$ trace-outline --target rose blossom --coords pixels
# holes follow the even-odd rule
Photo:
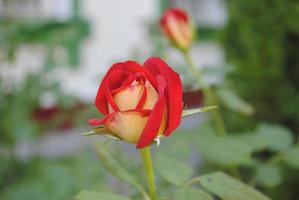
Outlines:
[[[142,148],[151,144],[155,138],[162,135],[167,136],[171,134],[180,124],[182,111],[182,85],[179,75],[163,61],[159,58],[151,57],[143,64],[143,66],[133,61],[120,62],[112,65],[104,77],[99,87],[95,101],[95,104],[98,110],[105,115],[103,119],[93,119],[89,120],[89,124],[95,126],[104,125],[108,134],[112,135],[128,142],[137,143],[137,148]]]

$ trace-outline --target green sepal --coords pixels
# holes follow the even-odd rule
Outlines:
[[[109,130],[104,126],[102,125],[103,126],[99,126],[95,128],[94,129],[87,132],[82,133],[81,135],[84,136],[97,135],[101,135],[106,137],[110,139],[117,140],[121,140],[121,138],[120,138],[115,135]]]
[[[193,109],[184,110],[182,114],[182,118],[185,117],[199,113],[208,112],[214,109],[218,108],[218,106],[209,106],[205,107]]]

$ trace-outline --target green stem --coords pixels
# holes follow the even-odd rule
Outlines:
[[[140,148],[140,153],[142,158],[144,167],[147,180],[148,187],[151,200],[157,200],[157,195],[156,191],[155,180],[154,175],[152,162],[151,153],[150,147],[149,146],[141,149]]]
[[[193,61],[189,52],[190,51],[185,51],[187,52],[183,52],[184,57],[193,75],[196,79],[202,88],[203,90],[204,95],[207,99],[207,101],[206,101],[208,105],[218,106],[219,103],[213,92],[209,86],[209,85],[205,83],[201,70],[196,67]],[[216,109],[212,111],[211,111],[214,122],[217,130],[219,134],[224,135],[226,134],[226,130],[222,116],[219,110],[220,109]]]

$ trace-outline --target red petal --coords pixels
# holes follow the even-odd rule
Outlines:
[[[161,26],[165,26],[166,24],[167,19],[169,16],[173,16],[179,20],[184,20],[182,21],[188,22],[189,20],[187,13],[183,10],[179,8],[171,8],[166,10],[165,9],[163,16],[161,17],[160,24]]]
[[[167,35],[171,37],[171,33],[168,28],[167,23],[168,18],[171,16],[171,17],[175,17],[177,20],[181,20],[186,22],[187,24],[189,21],[189,19],[187,13],[183,10],[179,8],[171,8],[166,10],[160,20],[160,25],[166,34]]]
[[[119,70],[115,70],[112,74],[108,76],[103,84],[105,86],[103,92],[105,95],[105,97],[109,104],[110,104],[114,111],[119,111],[119,107],[118,106],[115,102],[113,96],[113,92],[119,89],[121,90],[122,89],[127,88],[121,86],[123,82],[123,81],[128,79],[129,73],[124,71]],[[115,89],[116,88],[118,89]]]
[[[149,116],[148,122],[147,123],[136,146],[138,148],[142,148],[151,144],[152,142],[156,137],[160,127],[163,118],[165,107],[165,99],[164,92],[167,85],[166,81],[163,76],[159,75],[157,76],[158,88],[159,98]]]
[[[93,118],[88,120],[88,124],[92,126],[104,125],[108,122],[110,118],[114,116],[114,115],[118,113],[119,112],[116,112],[109,114],[104,117],[105,118],[99,119]],[[151,110],[147,109],[129,109],[131,110],[122,111],[123,113],[130,112],[136,112],[140,113],[140,115],[144,116],[148,116],[151,112]]]
[[[110,115],[107,115],[105,118],[101,119],[95,119],[95,118],[88,120],[88,124],[92,126],[96,126],[105,124],[105,122],[109,119]]]
[[[145,102],[147,95],[147,90],[145,86],[143,88],[143,93],[137,105],[136,104],[136,109],[141,109],[145,103]]]
[[[123,82],[127,79],[128,79],[129,74],[136,73],[140,73],[146,77],[156,89],[157,85],[156,81],[152,75],[143,67],[139,64],[133,61],[128,61],[126,62],[122,62],[112,65],[104,77],[99,87],[95,101],[95,104],[98,109],[98,110],[104,114],[108,114],[109,112],[108,107],[108,103],[106,97],[111,100],[109,95],[111,90],[115,89],[118,87],[120,87]],[[107,83],[108,79],[111,83]]]
[[[169,9],[168,12],[171,12],[174,16],[180,20],[182,20],[186,22],[190,21],[189,20],[187,13],[183,10],[179,8],[171,8],[173,9]]]
[[[98,109],[98,110],[104,114],[108,114],[109,112],[108,107],[108,103],[106,97],[106,93],[110,91],[109,87],[107,87],[107,82],[111,73],[114,72],[124,64],[122,63],[115,63],[106,74],[101,82],[101,83],[98,89],[95,101],[95,105]],[[107,92],[105,91],[108,90]],[[117,74],[119,74],[118,72]]]
[[[121,86],[123,87],[124,86],[129,86],[136,78],[136,76],[135,76],[131,74],[130,74],[128,78],[123,82]]]
[[[166,94],[166,102],[168,114],[167,120],[168,120],[166,129],[165,134],[167,136],[171,134],[173,130],[175,130],[179,125],[181,121],[181,117],[183,105],[182,98],[182,84],[179,75],[174,71],[163,61],[159,58],[155,57],[150,57],[144,64],[145,68],[147,69],[156,76],[160,74],[161,75],[165,78],[167,83]]]

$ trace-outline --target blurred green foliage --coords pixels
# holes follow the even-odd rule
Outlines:
[[[292,146],[293,138],[291,132],[281,126],[268,124],[262,124],[255,130],[249,133],[236,135],[220,136],[215,132],[209,122],[206,122],[198,129],[191,131],[179,130],[170,137],[166,139],[162,138],[163,145],[156,149],[153,148],[154,154],[154,165],[156,172],[156,179],[159,195],[163,200],[172,199],[196,199],[200,197],[208,200],[217,199],[234,200],[238,199],[242,200],[246,199],[251,200],[268,200],[270,199],[251,186],[257,186],[269,195],[275,196],[276,189],[286,184],[285,172],[293,169],[299,171],[297,155],[298,147]],[[99,142],[96,147],[102,165],[112,174],[117,178],[125,183],[132,186],[137,190],[128,190],[130,191],[125,195],[131,199],[148,199],[146,192],[146,184],[144,180],[143,169],[142,163],[136,159],[136,154],[130,155],[118,144]],[[82,191],[75,198],[79,200],[92,200],[98,197],[105,197],[109,198],[115,196],[116,200],[124,198],[121,193],[112,187],[110,193],[102,190],[88,191]],[[264,157],[260,155],[265,151],[270,149],[276,153],[271,157]],[[200,162],[194,163],[194,159],[199,157],[197,156],[202,155]],[[221,172],[210,173],[216,170],[227,171],[231,175]],[[267,135],[273,132],[274,136],[273,139]],[[287,194],[278,194],[290,197],[291,193]],[[255,141],[260,141],[257,146]],[[251,184],[249,185],[244,183],[245,181]]]
[[[22,140],[34,140],[42,133],[47,130],[59,129],[65,123],[70,123],[70,126],[75,125],[84,125],[90,114],[95,112],[95,109],[90,106],[80,106],[79,101],[76,97],[70,95],[66,95],[61,89],[58,81],[49,82],[45,81],[49,71],[46,65],[43,69],[35,73],[30,74],[17,86],[8,91],[2,90],[0,92],[0,113],[1,111],[0,120],[0,144],[1,146],[9,149],[19,141]],[[53,108],[55,112],[52,116],[48,117],[46,112],[41,105],[41,96],[46,93],[51,93],[54,97],[56,103]],[[37,111],[42,113],[36,116],[35,117]],[[1,77],[0,79],[0,83],[1,85]]]
[[[225,117],[230,133],[225,136],[218,136],[210,122],[203,123],[199,128],[193,131],[179,130],[165,141],[154,154],[155,166],[159,195],[165,200],[175,199],[179,200],[200,198],[204,200],[220,199],[231,200],[257,200],[270,199],[250,186],[255,186],[274,199],[297,199],[299,160],[299,148],[297,142],[299,115],[298,107],[299,98],[298,91],[299,79],[298,67],[299,21],[299,5],[295,0],[249,1],[227,0],[229,11],[229,21],[222,35],[228,58],[233,65],[225,84],[217,87],[217,96],[226,109]],[[119,144],[101,143],[97,145],[97,152],[101,162],[98,162],[91,152],[83,153],[66,159],[48,160],[44,158],[35,158],[25,163],[12,157],[0,157],[0,199],[6,200],[29,199],[48,199],[55,200],[70,199],[78,193],[75,199],[79,200],[108,199],[130,199],[119,195],[125,194],[132,199],[148,199],[144,178],[143,167],[134,154],[130,156]],[[76,33],[76,24],[70,23],[65,24],[55,23],[42,24],[36,23],[32,24],[13,22],[1,27],[0,44],[8,58],[12,58],[17,45],[30,42],[45,44],[49,49],[49,56],[45,59],[44,71],[28,76],[19,88],[10,93],[0,92],[1,101],[0,106],[0,143],[10,148],[19,139],[35,139],[42,131],[42,127],[32,119],[32,111],[38,106],[40,96],[46,91],[51,91],[58,97],[60,106],[67,107],[74,103],[74,98],[65,96],[59,89],[59,84],[43,85],[44,72],[50,72],[55,66],[52,51],[53,46],[62,44],[75,51],[71,38],[79,38],[83,32]],[[108,171],[121,181],[136,189],[123,191],[109,182]],[[77,123],[92,116],[89,110],[83,113]],[[154,35],[153,39],[162,46],[161,38]],[[212,171],[224,171],[230,175],[221,172]]]
[[[255,108],[254,115],[250,116],[228,111],[225,112],[225,121],[231,131],[236,132],[248,132],[237,137],[250,146],[259,150],[253,154],[258,161],[253,164],[254,173],[247,170],[243,171],[243,176],[248,178],[248,173],[252,176],[250,181],[259,187],[274,199],[296,199],[299,194],[297,189],[299,185],[298,172],[298,162],[299,155],[298,148],[299,120],[299,59],[298,55],[299,47],[299,2],[294,0],[253,1],[226,0],[229,15],[228,22],[221,34],[221,39],[229,62],[233,65],[233,69],[228,73],[226,83]],[[261,124],[261,122],[267,122],[272,124]],[[281,124],[276,125],[271,123]]]
[[[28,76],[20,87],[13,90],[9,92],[0,91],[0,99],[1,97],[0,110],[1,113],[0,118],[0,125],[1,137],[0,144],[4,146],[9,146],[15,143],[16,141],[24,139],[33,139],[37,136],[40,131],[40,125],[33,118],[33,112],[39,105],[39,99],[44,92],[53,89],[57,89],[57,84],[47,86],[42,83],[42,78],[44,77],[39,74],[32,75]]]
[[[1,16],[0,21],[0,62],[11,62],[12,67],[18,48],[24,44],[29,45],[36,44],[44,47],[46,54],[43,65],[40,69],[24,77],[24,80],[17,85],[13,80],[9,80],[0,77],[0,129],[1,133],[0,138],[0,144],[4,146],[9,146],[18,140],[25,139],[33,139],[45,128],[49,128],[35,119],[33,115],[35,110],[40,108],[40,101],[41,97],[44,93],[49,92],[54,95],[57,101],[57,107],[63,111],[67,108],[74,107],[78,101],[73,97],[65,94],[60,90],[59,81],[45,81],[52,70],[56,68],[58,64],[65,66],[74,65],[78,65],[80,56],[79,47],[80,43],[89,33],[89,25],[86,21],[79,17],[78,5],[78,1],[74,0],[74,5],[73,16],[70,20],[62,22],[56,20],[26,19]],[[69,56],[68,61],[62,64],[61,61],[54,56],[56,47],[64,47]],[[69,118],[70,113],[55,116],[56,119],[51,119],[51,128],[57,128],[57,124]],[[28,66],[21,66],[25,68]]]
[[[64,122],[79,125],[85,124],[90,115],[94,110],[89,107],[78,104],[79,100],[73,96],[67,95],[61,90],[59,80],[49,79],[53,71],[58,65],[69,66],[79,65],[79,48],[80,42],[89,34],[89,27],[87,22],[77,16],[68,21],[62,22],[51,20],[27,19],[16,19],[5,17],[1,17],[0,22],[0,64],[1,72],[5,72],[5,67],[8,62],[13,69],[18,48],[23,45],[34,45],[43,46],[46,54],[44,61],[38,69],[25,75],[22,80],[18,82],[14,78],[20,74],[13,74],[8,78],[1,74],[0,79],[0,199],[4,200],[31,199],[53,199],[58,200],[71,199],[74,194],[85,187],[96,187],[97,183],[100,188],[105,188],[105,185],[100,185],[104,176],[101,172],[98,162],[92,156],[83,154],[73,156],[66,159],[54,159],[40,158],[34,156],[25,161],[16,156],[15,147],[23,140],[34,141],[47,130],[59,129]],[[57,112],[50,118],[41,104],[43,95],[47,93],[51,94],[54,98],[55,104],[51,109]],[[62,64],[54,55],[56,47],[63,47],[68,54],[68,60]],[[26,68],[25,63],[21,68]]]
[[[254,118],[232,114],[227,114],[227,122],[232,129],[247,129],[254,126],[257,122],[262,121],[273,122],[283,124],[292,129],[295,133],[299,133],[299,58],[298,54],[299,48],[299,2],[295,0],[252,1],[226,0],[229,16],[228,22],[222,34],[222,40],[228,60],[231,63],[235,66],[234,70],[229,75],[228,81],[237,92],[242,97],[251,103],[254,107],[256,112]]]
[[[17,91],[11,93],[7,93],[3,91],[0,91],[0,99],[1,97],[0,110],[1,113],[0,118],[0,125],[1,137],[0,143],[5,146],[10,145],[20,139],[26,139],[24,138],[33,139],[37,135],[38,131],[38,123],[34,122],[31,116],[33,111],[38,105],[39,97],[43,89],[39,82],[35,76],[29,76],[27,79]]]
[[[89,33],[89,24],[85,21],[81,19],[73,20],[66,22],[59,22],[47,20],[48,21],[38,20],[19,20],[7,19],[3,18],[5,19],[0,19],[0,50],[1,56],[6,58],[12,61],[14,59],[16,51],[20,45],[25,44],[39,44],[46,45],[51,52],[55,46],[63,46],[67,53],[69,57],[68,62],[71,66],[75,66],[79,64],[79,60],[80,56],[79,47],[80,43]]]
[[[81,190],[85,188],[100,188],[104,190],[106,187],[102,181],[106,176],[101,169],[101,166],[92,152],[85,152],[69,158],[51,160],[53,159],[36,158],[28,162],[23,162],[15,160],[11,158],[1,159],[0,168],[0,175],[1,179],[0,186],[1,190],[0,199],[5,200],[17,200],[21,199],[25,200],[40,199],[59,200],[72,199],[73,196]]]

